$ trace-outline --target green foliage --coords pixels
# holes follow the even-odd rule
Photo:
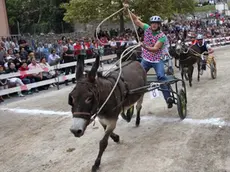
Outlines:
[[[61,32],[63,27],[72,29],[68,23],[77,21],[83,23],[87,23],[91,21],[97,20],[101,20],[122,8],[122,0],[7,0],[6,3],[9,21],[10,26],[13,31],[17,32],[17,22],[21,23],[20,24],[20,28],[21,32],[28,32],[32,33],[47,32],[52,31],[59,33]],[[130,2],[130,8],[145,21],[148,21],[149,17],[153,15],[159,15],[163,18],[170,18],[173,14],[184,13],[182,14],[194,12],[194,0],[135,0]],[[113,17],[112,20],[119,20],[122,29],[125,19],[122,12],[120,14]]]
[[[158,15],[164,18],[170,17],[173,13],[172,14],[173,3],[172,5],[172,0],[162,0],[160,1],[156,0],[152,1],[146,0],[137,0],[133,6],[134,10],[135,8],[135,13],[136,13],[141,17],[143,21],[148,21],[150,17],[154,15]]]
[[[65,10],[59,7],[61,3],[66,2],[66,0],[7,0],[6,3],[7,12],[8,14],[9,24],[13,33],[18,31],[17,30],[17,22],[21,23],[20,24],[20,28],[21,32],[25,32],[36,33],[53,31],[58,32],[58,33],[62,31],[62,28],[61,23],[62,25]],[[69,28],[70,26],[64,22],[63,25],[67,26]]]
[[[112,0],[72,0],[68,3],[64,3],[60,6],[65,9],[66,9],[66,11],[64,19],[65,21],[70,22],[78,21],[84,23],[90,22],[90,21],[104,18],[116,11],[123,6],[120,5],[122,5],[120,0],[110,1]],[[116,15],[115,19],[117,17]]]
[[[173,8],[174,12],[180,14],[184,14],[193,13],[195,10],[195,4],[194,0],[172,0]]]
[[[215,5],[208,5],[200,7],[195,7],[195,11],[198,12],[202,12],[215,11]]]
[[[60,6],[66,10],[64,21],[71,22],[78,21],[83,23],[87,23],[98,18],[99,20],[103,19],[121,8],[122,6],[121,0],[72,0],[68,3],[65,3]],[[155,15],[159,15],[165,18],[171,17],[174,13],[190,13],[194,11],[195,5],[193,0],[160,0],[162,1],[156,0],[134,0],[136,1],[131,1],[130,8],[135,10],[135,14],[136,13],[144,20],[148,20],[150,16]],[[119,19],[116,17],[112,19]]]

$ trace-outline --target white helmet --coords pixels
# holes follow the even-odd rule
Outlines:
[[[150,18],[150,22],[152,22],[161,23],[162,21],[160,16],[153,16]]]
[[[198,34],[196,39],[199,40],[203,40],[204,38],[202,34]]]

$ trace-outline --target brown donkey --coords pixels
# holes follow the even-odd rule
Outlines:
[[[99,153],[93,166],[92,167],[92,172],[98,171],[100,164],[102,155],[108,144],[109,137],[111,137],[115,142],[119,142],[119,136],[113,132],[116,126],[119,114],[126,109],[131,107],[137,102],[136,108],[137,110],[137,114],[136,125],[139,126],[141,107],[144,93],[129,94],[129,90],[130,90],[142,87],[146,85],[146,73],[139,62],[135,61],[131,61],[123,63],[122,74],[116,87],[112,95],[108,101],[99,113],[97,113],[98,110],[105,101],[110,93],[118,77],[119,73],[119,69],[112,72],[106,76],[98,75],[97,69],[98,70],[100,58],[98,54],[94,54],[96,57],[96,61],[93,66],[90,72],[88,72],[87,76],[83,76],[84,67],[82,59],[78,59],[76,77],[77,82],[75,87],[69,95],[69,104],[72,108],[73,120],[73,124],[69,130],[74,134],[75,137],[82,137],[87,127],[95,117],[94,113],[98,118],[105,131],[103,138],[100,142]]]

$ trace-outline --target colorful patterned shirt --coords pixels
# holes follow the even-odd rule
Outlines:
[[[160,61],[163,55],[163,48],[167,46],[166,44],[167,38],[166,40],[166,35],[162,32],[161,31],[153,32],[148,24],[144,24],[144,28],[143,28],[145,32],[144,35],[144,44],[148,45],[146,46],[154,47],[154,46],[158,41],[163,43],[164,44],[162,48],[156,52],[151,52],[145,49],[142,50],[142,58],[147,61],[152,63],[156,63]]]

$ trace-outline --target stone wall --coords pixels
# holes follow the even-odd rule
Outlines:
[[[92,22],[85,24],[77,23],[76,21],[75,26],[75,32],[79,34],[80,36],[82,33],[86,36],[93,36],[95,31],[97,27],[100,23],[101,21],[97,22]],[[102,24],[100,29],[102,30],[119,29],[120,27],[120,26],[119,22],[115,22],[107,21],[106,22]],[[125,24],[125,28],[129,28],[133,30],[133,26],[131,21],[127,21]]]

